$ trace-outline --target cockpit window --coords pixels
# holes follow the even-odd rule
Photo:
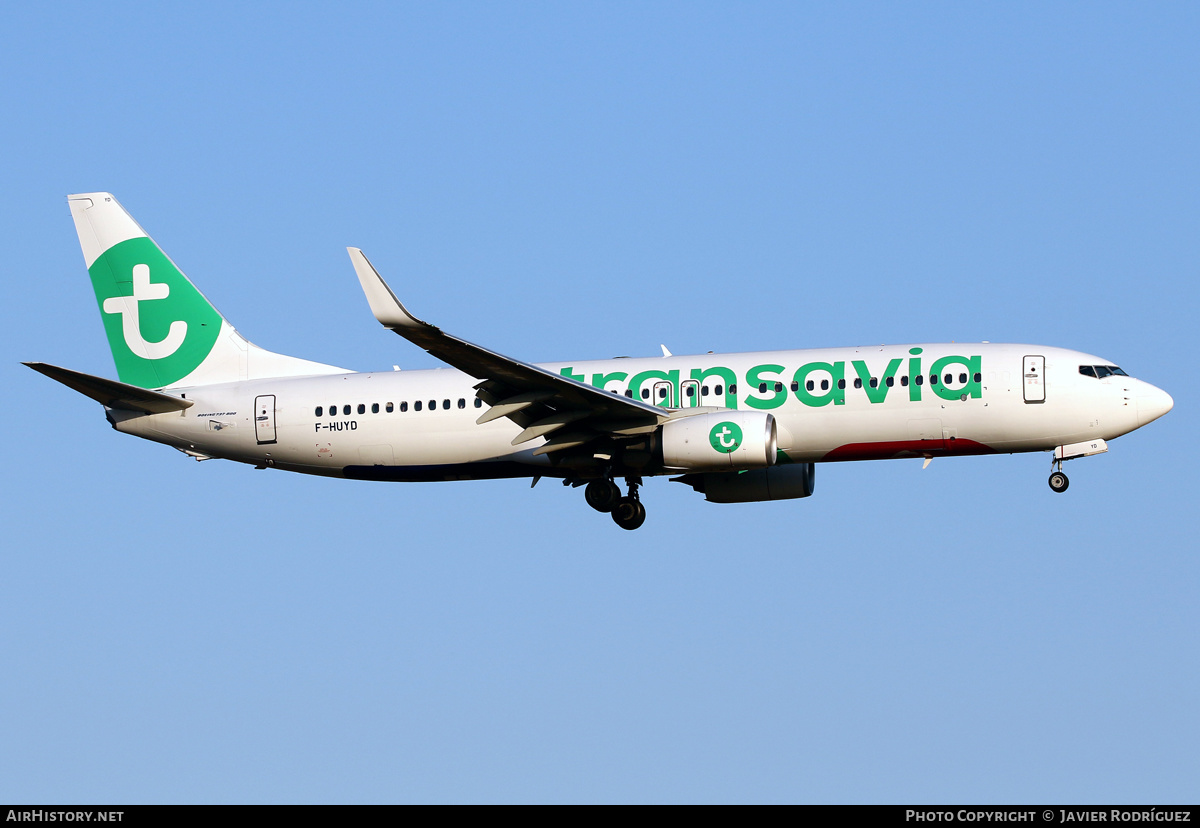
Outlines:
[[[1105,366],[1101,365],[1095,366],[1090,366],[1084,365],[1079,367],[1079,374],[1100,379],[1110,376],[1128,376],[1128,374],[1119,367],[1110,365]]]

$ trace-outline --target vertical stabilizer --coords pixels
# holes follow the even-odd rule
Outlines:
[[[122,382],[144,388],[180,387],[273,377],[347,373],[344,369],[268,352],[249,343],[232,327],[109,193],[88,193],[67,197],[119,376]]]

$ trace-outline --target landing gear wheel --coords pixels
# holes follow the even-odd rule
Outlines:
[[[646,510],[637,498],[626,496],[618,499],[611,512],[614,522],[623,529],[634,530],[638,528],[644,523],[646,516]]]
[[[1066,491],[1069,485],[1069,480],[1063,472],[1059,471],[1055,471],[1050,476],[1048,482],[1050,487],[1054,492],[1059,493]]]
[[[585,499],[589,506],[598,511],[604,513],[611,512],[621,497],[619,488],[612,480],[592,480],[585,488]]]

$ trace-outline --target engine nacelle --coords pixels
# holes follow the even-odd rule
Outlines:
[[[815,463],[798,463],[742,472],[691,474],[673,479],[689,484],[697,491],[703,493],[708,501],[719,503],[738,503],[803,498],[812,495],[815,487]]]
[[[774,465],[777,454],[777,431],[774,417],[769,413],[745,411],[724,411],[681,418],[669,421],[662,426],[660,438],[664,464],[667,468],[702,471],[709,470],[761,469]]]

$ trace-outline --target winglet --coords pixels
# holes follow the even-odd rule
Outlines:
[[[403,305],[368,260],[359,248],[348,247],[347,249],[359,280],[373,314],[380,323],[389,329],[434,327],[412,315]]]

